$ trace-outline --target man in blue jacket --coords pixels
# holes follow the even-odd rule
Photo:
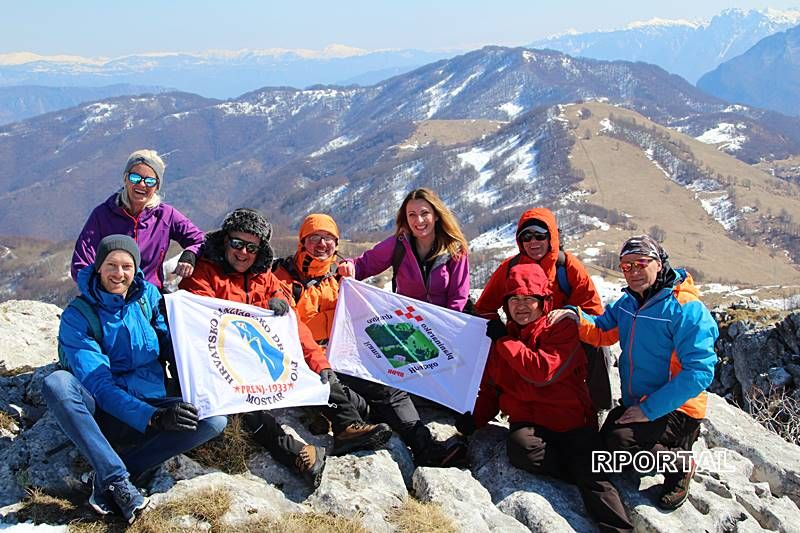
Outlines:
[[[59,332],[59,348],[65,370],[57,370],[44,380],[43,393],[49,407],[64,432],[93,467],[91,505],[99,514],[106,515],[118,509],[130,524],[148,504],[133,482],[171,457],[190,450],[220,434],[226,426],[226,416],[215,416],[198,421],[196,407],[176,397],[166,397],[165,376],[160,357],[170,358],[172,351],[169,334],[164,317],[159,310],[160,293],[156,287],[145,280],[140,269],[140,252],[133,238],[123,235],[111,235],[101,239],[94,264],[83,268],[77,278],[81,302],[74,301],[63,312]]]
[[[686,500],[697,463],[691,458],[692,445],[699,435],[700,424],[706,413],[707,397],[705,390],[712,381],[717,358],[714,347],[718,334],[717,324],[701,300],[691,277],[685,270],[671,268],[667,254],[659,243],[647,234],[627,239],[620,252],[620,267],[628,284],[622,297],[607,307],[602,315],[594,317],[580,311],[579,330],[582,341],[598,346],[607,346],[619,340],[622,351],[619,362],[623,404],[610,411],[601,431],[608,451],[625,453],[634,458],[641,453],[646,455],[644,463],[652,465],[665,476],[658,506],[666,510],[676,509]]]

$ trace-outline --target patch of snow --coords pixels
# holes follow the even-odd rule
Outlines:
[[[590,247],[583,250],[582,255],[588,257],[596,257],[600,254],[600,249],[595,247]]]
[[[741,105],[737,104],[733,104],[723,109],[722,112],[727,113],[740,112],[747,111],[749,108],[746,106]]]
[[[517,250],[516,237],[516,224],[512,223],[508,223],[483,233],[470,241],[470,249],[476,250],[499,249],[508,249]]]
[[[695,181],[686,187],[689,190],[696,192],[712,192],[721,190],[722,186],[718,181],[711,179],[701,179]]]
[[[468,84],[474,79],[482,75],[484,72],[476,72],[468,76],[462,84],[456,88],[450,91],[449,95],[451,99],[456,96],[465,89]]]
[[[347,190],[348,186],[345,184],[335,187],[322,195],[317,197],[314,203],[320,207],[326,207],[330,208],[331,206],[335,205],[341,195]]]
[[[318,150],[312,153],[309,157],[314,158],[329,152],[348,145],[358,140],[359,136],[353,137],[344,136],[340,136],[330,141],[324,146]]]
[[[648,20],[642,21],[636,21],[629,23],[626,27],[626,29],[645,29],[655,27],[669,27],[682,26],[694,29],[700,28],[704,23],[704,21],[680,19],[666,19],[655,17]]]
[[[118,107],[116,104],[112,104],[101,102],[88,105],[84,108],[90,115],[83,121],[81,126],[77,130],[81,132],[85,131],[90,125],[102,123],[110,119],[113,113],[112,112]]]
[[[498,106],[498,109],[506,113],[509,119],[512,119],[521,113],[524,109],[523,107],[513,102],[508,102]]]
[[[443,86],[454,76],[451,73],[450,75],[424,91],[429,97],[428,111],[426,116],[430,119],[439,109],[449,94],[442,91]]]
[[[613,132],[615,131],[615,127],[614,125],[608,117],[602,119],[599,123],[601,127],[600,132]]]
[[[607,231],[611,228],[609,224],[602,221],[595,217],[590,217],[583,214],[579,215],[579,219],[583,224],[590,225],[594,226],[603,231]]]
[[[734,229],[739,218],[736,213],[734,206],[726,193],[720,195],[703,198],[698,198],[704,210],[718,222],[728,231]]]
[[[786,298],[768,299],[760,300],[761,304],[766,307],[779,310],[790,311],[800,309],[800,293]]]
[[[523,59],[527,62],[534,62],[538,59],[535,53],[527,50],[523,50],[522,55]]]
[[[607,305],[619,299],[622,295],[622,289],[628,285],[621,279],[607,280],[601,276],[595,275],[590,277],[591,278],[601,298],[603,305]]]
[[[506,161],[515,165],[514,170],[508,175],[507,179],[512,182],[519,181],[528,181],[537,176],[537,170],[535,164],[536,152],[533,147],[535,142],[531,142],[521,146],[507,157]]]
[[[694,139],[707,144],[716,144],[719,150],[730,151],[736,151],[742,148],[743,143],[747,141],[747,137],[738,131],[748,128],[743,124],[719,123],[716,127],[706,131]]]

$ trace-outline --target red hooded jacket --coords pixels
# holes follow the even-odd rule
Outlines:
[[[596,426],[597,421],[586,384],[587,359],[579,340],[577,325],[571,320],[563,320],[548,327],[545,315],[553,308],[549,282],[540,266],[533,263],[514,265],[509,274],[503,296],[504,303],[512,295],[544,297],[543,316],[522,327],[509,319],[508,334],[494,342],[485,370],[474,412],[476,427],[484,426],[500,411],[508,415],[512,423],[522,422],[535,424],[554,431],[563,432],[582,427]]]
[[[543,222],[548,228],[550,236],[549,251],[538,263],[545,273],[553,299],[553,308],[557,309],[569,305],[579,306],[582,310],[591,315],[601,315],[604,309],[599,295],[584,265],[572,254],[565,252],[567,277],[571,290],[569,298],[562,292],[557,281],[557,264],[560,241],[557,222],[554,213],[546,208],[534,208],[524,212],[518,222],[518,231],[529,221],[534,219]],[[505,285],[509,272],[509,265],[514,257],[510,257],[503,261],[491,276],[475,306],[477,313],[486,318],[498,318],[497,311],[503,304]],[[537,264],[525,252],[522,244],[518,239],[517,244],[520,251],[520,258],[517,264]]]

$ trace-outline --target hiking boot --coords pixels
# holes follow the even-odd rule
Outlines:
[[[114,513],[114,504],[110,495],[107,491],[103,489],[95,482],[96,478],[96,473],[93,471],[88,474],[88,478],[84,481],[91,486],[91,494],[89,498],[89,505],[99,514],[103,516]]]
[[[413,453],[414,462],[417,466],[436,467],[469,467],[468,450],[466,443],[458,441],[448,446],[444,443],[432,440],[423,448],[419,449]]]
[[[662,486],[662,493],[657,503],[658,507],[664,510],[674,510],[681,506],[687,499],[691,480],[695,473],[697,464],[692,458],[687,472],[666,473],[664,482]]]
[[[120,509],[125,520],[130,524],[134,522],[142,510],[146,508],[149,502],[130,481],[129,479],[125,479],[111,483],[108,489],[114,501]]]
[[[295,464],[298,470],[303,476],[314,488],[318,487],[321,481],[325,463],[325,459],[326,453],[325,448],[307,444],[300,451],[295,461]]]
[[[334,436],[334,443],[332,455],[341,455],[355,450],[364,449],[375,449],[383,445],[391,438],[392,432],[391,428],[385,423],[373,424],[367,424],[363,422],[356,422]]]

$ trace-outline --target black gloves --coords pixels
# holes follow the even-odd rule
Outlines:
[[[506,325],[499,319],[492,319],[487,323],[487,327],[486,334],[492,341],[495,341],[502,337],[507,335]]]
[[[193,431],[197,429],[197,425],[199,420],[197,408],[191,403],[180,402],[165,408],[158,408],[151,418],[150,424],[159,430],[170,431]]]
[[[455,423],[456,428],[462,435],[467,436],[471,435],[476,429],[474,418],[473,414],[469,411],[458,416]]]
[[[329,381],[332,382],[336,382],[337,378],[335,373],[332,369],[328,368],[320,371],[320,378],[322,383],[326,385]]]
[[[275,316],[282,316],[288,313],[290,307],[288,303],[284,300],[279,298],[273,297],[268,302],[268,308],[274,312]]]

